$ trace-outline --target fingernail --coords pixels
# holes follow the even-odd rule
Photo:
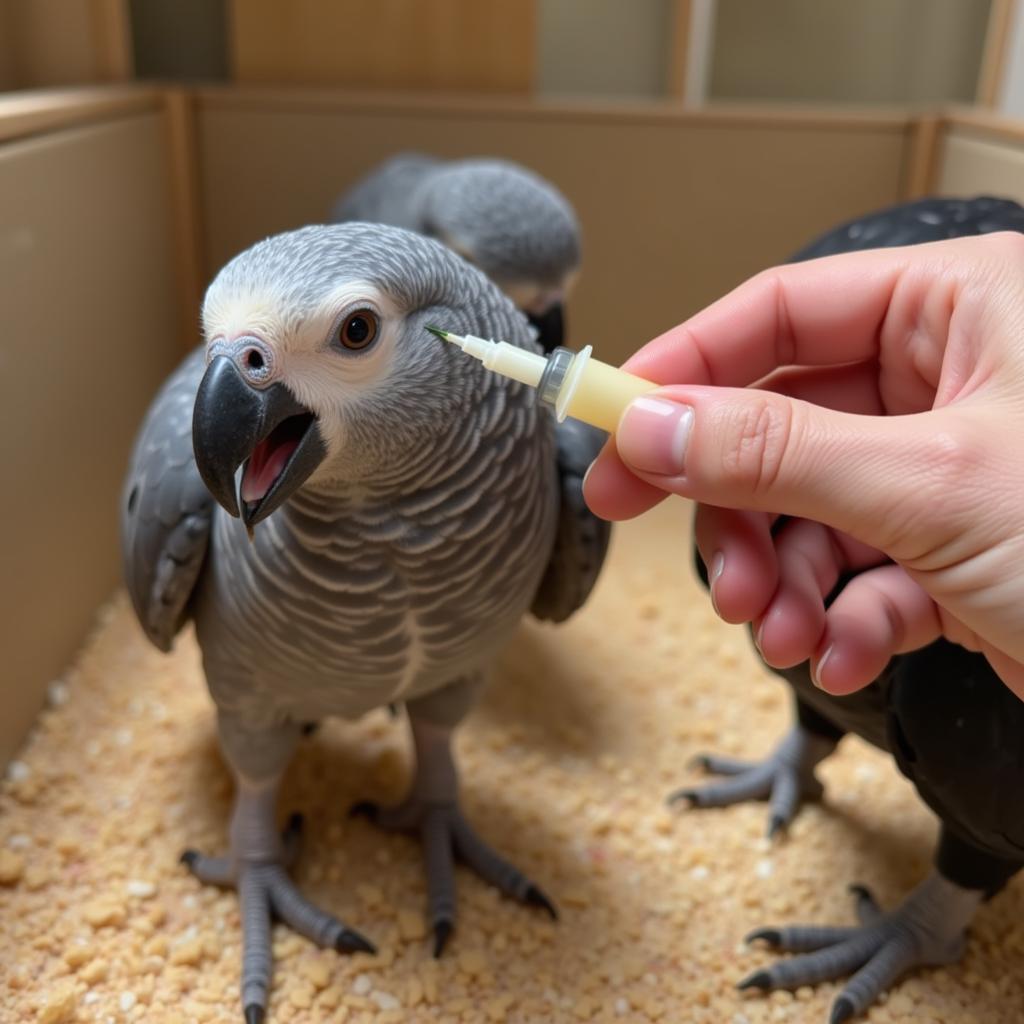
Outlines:
[[[691,430],[693,418],[693,407],[657,398],[645,396],[634,400],[627,408],[621,419],[616,436],[616,446],[621,457],[635,469],[654,474],[675,476],[683,473],[685,453]]]
[[[720,550],[713,555],[710,566],[709,579],[709,592],[715,613],[721,617],[715,591],[716,585],[724,570],[724,555]]]
[[[823,671],[834,650],[835,644],[833,643],[828,646],[816,666],[812,673],[812,679],[816,687],[823,690],[825,689],[822,680]]]
[[[763,658],[763,635],[767,619],[765,615],[756,631],[754,638],[754,643]]]

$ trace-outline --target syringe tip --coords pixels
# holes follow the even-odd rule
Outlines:
[[[449,332],[443,330],[431,325],[425,325],[425,329],[439,338],[443,340],[447,340],[449,336]]]

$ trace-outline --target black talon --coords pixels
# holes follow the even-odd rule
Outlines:
[[[377,804],[371,801],[359,801],[353,805],[349,810],[349,817],[364,817],[372,822],[376,822],[379,812],[379,808]]]
[[[528,904],[543,908],[550,916],[554,920],[558,921],[558,913],[556,907],[537,885],[531,884],[523,896],[523,901]]]
[[[704,754],[699,754],[692,757],[686,765],[691,770],[698,770],[709,771],[709,757]]]
[[[244,1012],[245,1024],[263,1024],[265,1017],[265,1009],[258,1004],[250,1004],[245,1007]]]
[[[667,799],[669,805],[685,801],[691,806],[699,806],[699,800],[696,790],[683,788],[671,793]]]
[[[304,826],[304,815],[298,811],[290,815],[284,829],[284,835],[287,837],[292,836],[296,836],[302,833]]]
[[[180,855],[179,862],[185,865],[191,869],[196,861],[200,856],[199,852],[193,849],[187,849]]]
[[[829,1024],[844,1024],[855,1014],[855,1008],[853,1003],[848,998],[840,996],[835,1002],[830,1013]]]
[[[775,815],[771,817],[767,831],[767,839],[774,840],[778,837],[782,837],[785,833],[787,825],[786,821],[783,817]]]
[[[737,988],[742,991],[753,988],[757,988],[763,991],[768,991],[773,987],[769,971],[758,971],[739,982]]]
[[[745,938],[743,942],[766,942],[771,946],[780,946],[782,943],[782,933],[776,928],[758,928]]]
[[[364,937],[354,930],[345,928],[338,936],[334,944],[335,950],[340,953],[362,952],[375,955],[377,951],[375,946]]]
[[[848,892],[853,896],[860,899],[866,899],[874,902],[874,898],[872,892],[867,886],[857,883],[853,883],[848,886]]]
[[[391,719],[397,719],[400,715],[400,709],[398,703],[389,703],[388,708],[390,715]]]
[[[758,941],[763,941],[772,947],[778,947],[781,943],[782,939],[781,934],[777,929],[769,928],[762,928],[753,931],[748,934],[744,941],[748,944]]]
[[[435,959],[440,957],[454,929],[453,923],[445,918],[436,922],[433,927],[434,933],[434,944],[433,955]]]
[[[300,732],[303,737],[308,737],[315,733],[319,727],[319,722],[305,722],[301,727]]]

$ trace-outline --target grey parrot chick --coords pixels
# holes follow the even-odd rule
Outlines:
[[[370,173],[337,202],[331,216],[335,222],[358,220],[396,225],[436,238],[488,274],[531,320],[540,332],[542,345],[547,352],[564,340],[564,303],[579,271],[581,252],[579,223],[569,202],[552,184],[519,164],[497,159],[473,159],[445,162],[417,154],[404,154],[390,159]]]
[[[584,603],[603,561],[609,530],[584,508],[580,482],[603,436],[571,421],[557,427],[529,389],[488,372],[424,330],[427,323],[536,348],[532,330],[489,278],[437,242],[396,228],[367,223],[306,228],[265,240],[231,261],[212,282],[202,310],[206,344],[186,359],[157,395],[140,430],[126,480],[122,508],[122,546],[127,587],[146,635],[165,651],[186,621],[193,620],[216,713],[222,749],[237,784],[227,853],[221,857],[188,851],[183,858],[199,880],[238,888],[243,926],[242,1000],[247,1024],[263,1021],[271,983],[271,915],[319,944],[343,951],[372,951],[368,940],[302,896],[288,876],[298,832],[276,826],[277,789],[305,724],[333,715],[353,717],[395,701],[406,705],[418,765],[406,799],[396,807],[358,806],[383,828],[411,830],[424,842],[430,920],[438,955],[455,925],[454,857],[515,899],[555,912],[543,891],[484,843],[461,814],[450,733],[468,708],[491,662],[527,612],[559,622]]]

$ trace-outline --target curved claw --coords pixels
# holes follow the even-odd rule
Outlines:
[[[761,970],[754,973],[742,980],[737,985],[737,989],[741,990],[747,990],[752,988],[756,988],[762,991],[768,991],[773,987],[771,977],[768,971]]]
[[[305,820],[304,815],[300,812],[295,812],[290,815],[283,831],[284,838],[297,837],[303,832]]]
[[[844,1024],[855,1014],[855,1008],[853,1003],[847,998],[840,996],[833,1005],[830,1013],[829,1024]]]
[[[760,928],[751,932],[746,936],[744,941],[748,944],[758,941],[762,941],[773,947],[777,947],[781,944],[782,938],[779,930],[772,928]]]
[[[784,816],[774,815],[770,818],[766,836],[771,841],[778,839],[784,838],[786,833],[789,822]]]
[[[373,955],[377,954],[377,949],[372,943],[359,933],[352,929],[346,927],[337,937],[334,943],[335,950],[340,953],[346,953],[361,952]]]
[[[559,917],[557,909],[553,903],[539,887],[532,883],[523,895],[523,902],[545,909],[552,919],[557,921]]]
[[[690,788],[681,788],[669,794],[666,801],[670,806],[679,803],[685,802],[687,806],[692,807],[698,805],[697,791]]]
[[[371,822],[376,822],[378,818],[380,809],[378,804],[372,801],[359,801],[351,806],[348,812],[349,818],[358,817],[365,817]]]
[[[179,863],[183,864],[191,869],[200,856],[199,852],[191,847],[182,852],[179,858]]]
[[[433,955],[435,959],[440,958],[447,943],[454,929],[454,927],[451,921],[443,919],[435,922],[433,927],[434,933],[434,942]]]
[[[263,1024],[265,1017],[265,1009],[258,1004],[254,1003],[245,1006],[244,1013],[245,1024]]]

